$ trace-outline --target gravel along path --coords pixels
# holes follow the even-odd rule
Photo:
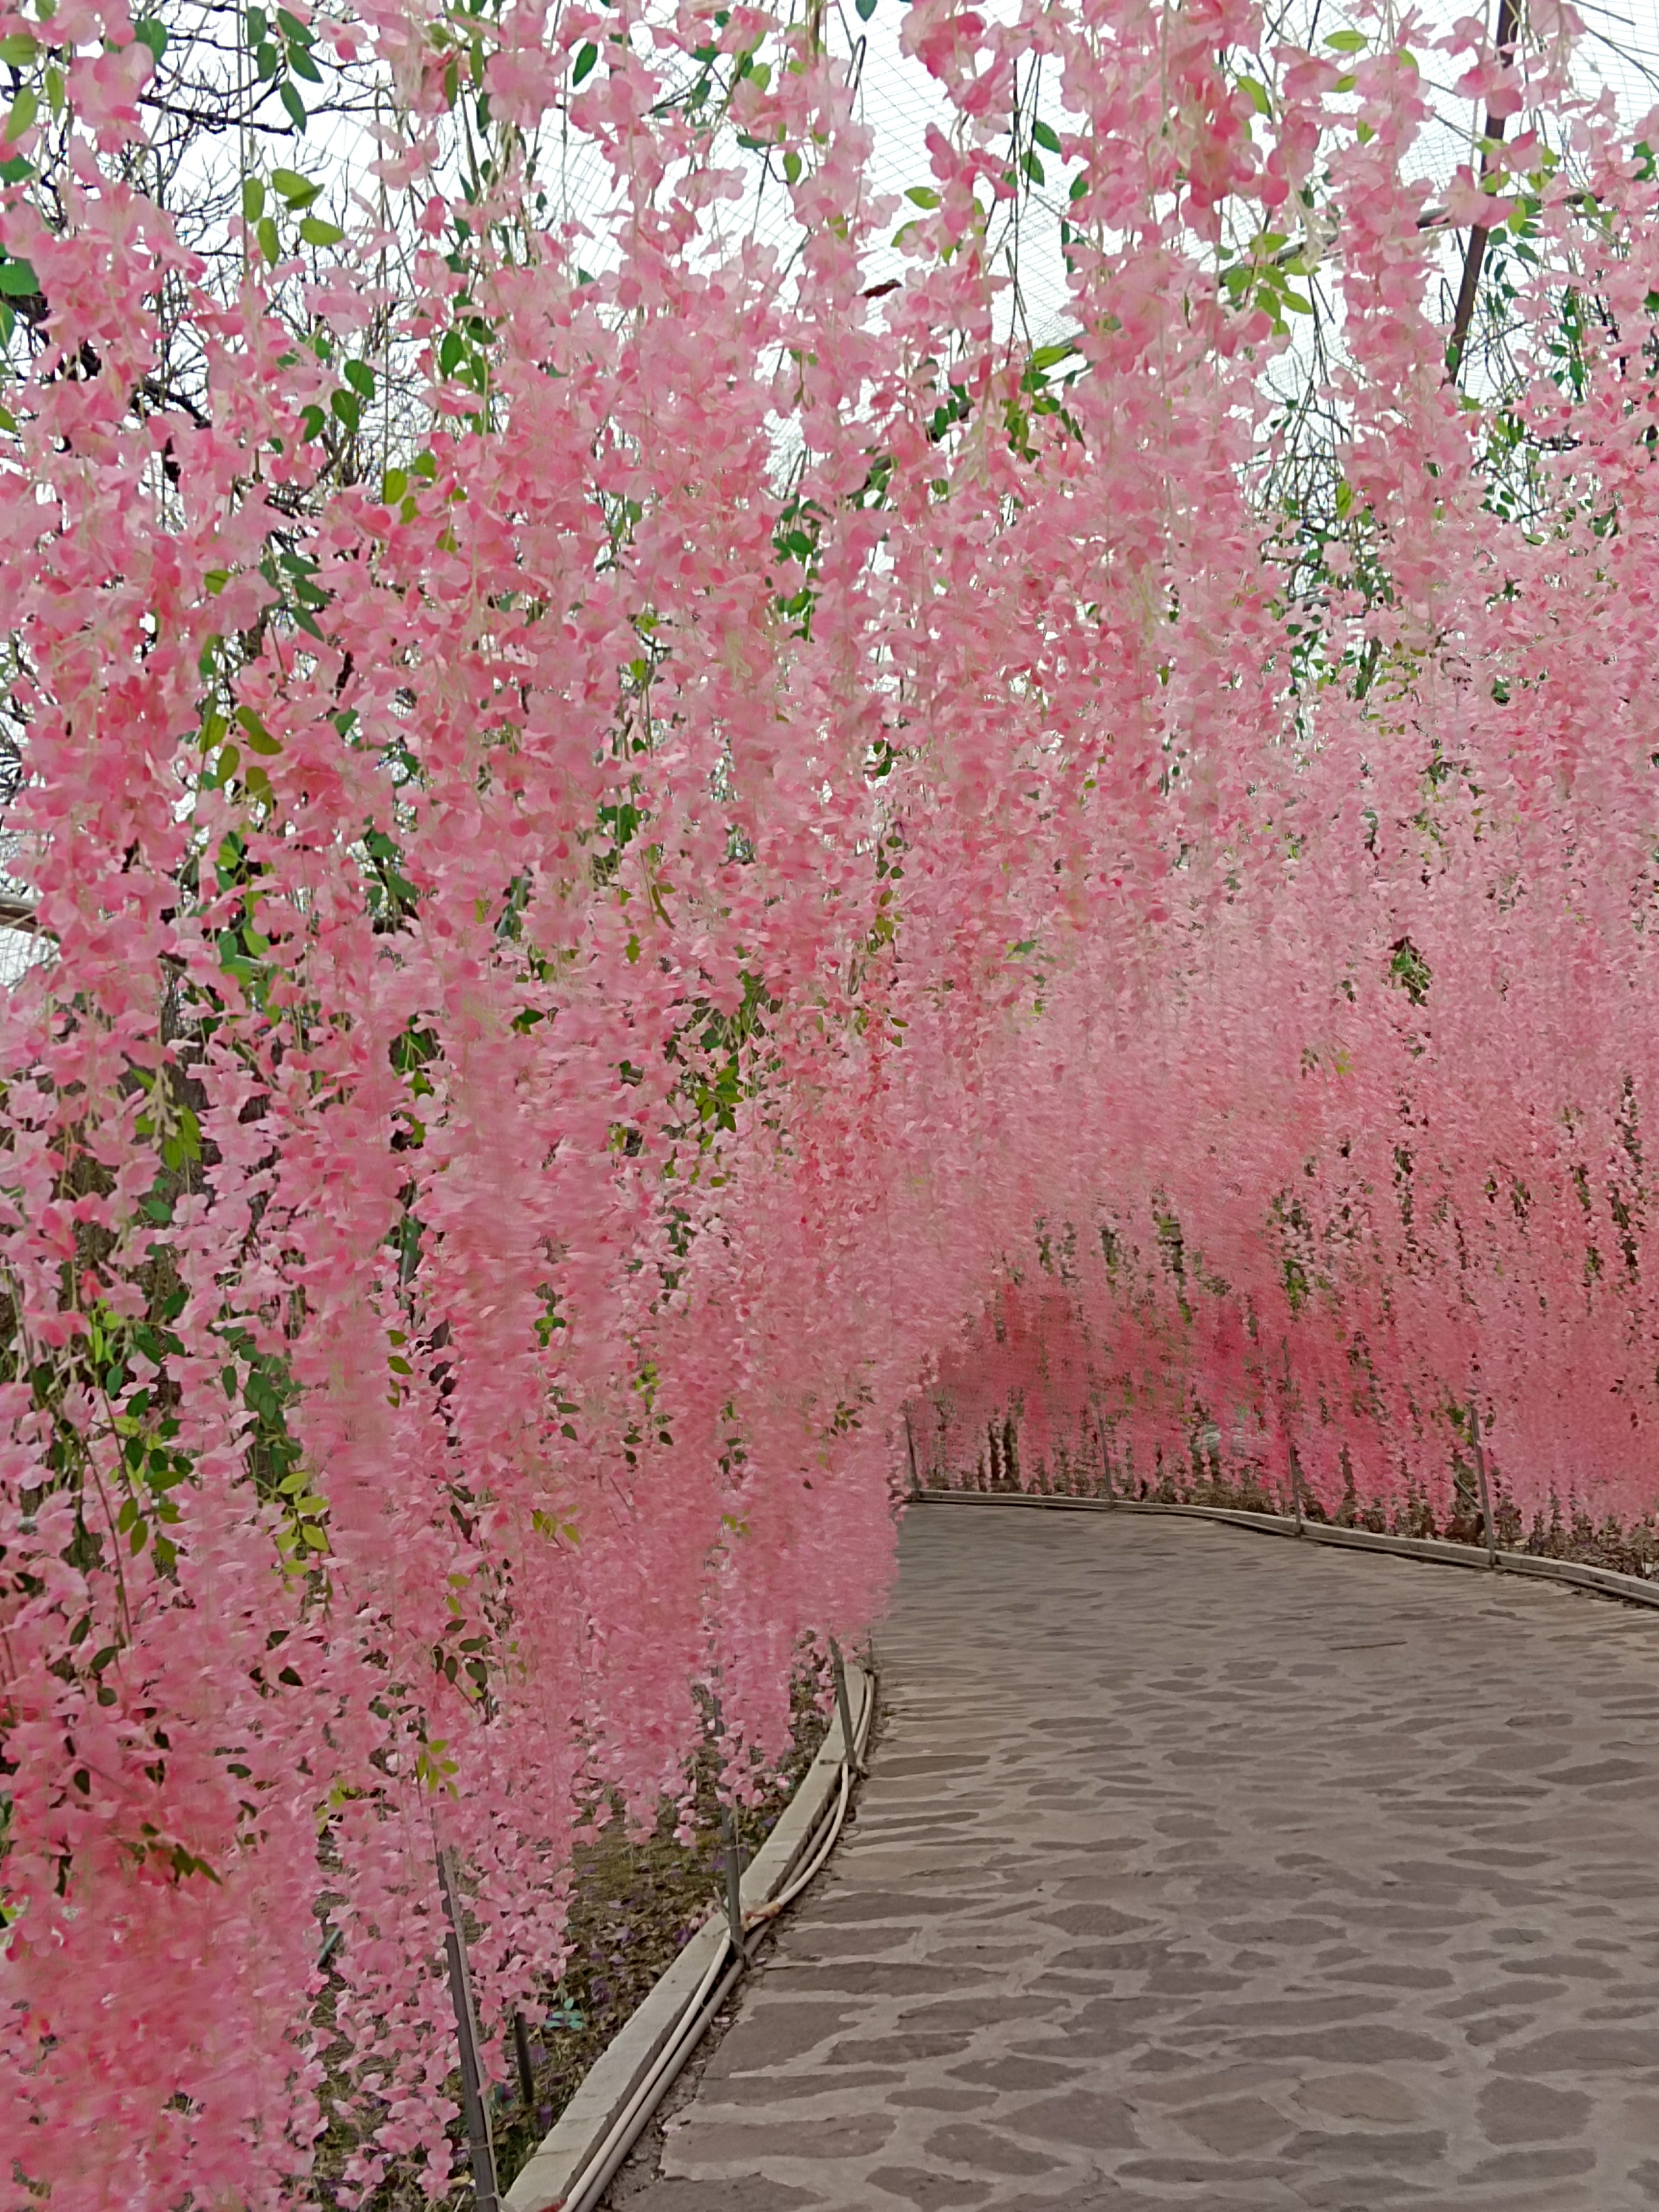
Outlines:
[[[884,2212],[890,2208],[1066,2208],[1067,2212],[1634,2212],[1659,2204],[1659,1623],[1651,1613],[1532,1583],[1291,1544],[1191,1521],[921,1507],[906,1518],[897,1595],[877,1642],[885,1720],[856,1816],[829,1872],[793,1913],[644,2170],[624,2172],[611,2202],[631,2212]]]

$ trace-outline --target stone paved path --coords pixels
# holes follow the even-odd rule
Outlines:
[[[1659,2205],[1659,1618],[1539,1584],[1293,1544],[1176,1519],[924,1506],[906,1520],[898,1595],[879,1638],[886,1722],[854,1828],[751,1984],[735,2022],[665,2134],[659,2178],[624,2178],[625,2212],[898,2212],[898,2208],[1215,2212],[1422,2207],[1422,2212],[1615,2212]]]

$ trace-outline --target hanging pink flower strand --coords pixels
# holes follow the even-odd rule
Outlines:
[[[1200,1449],[1280,1493],[1449,1510],[1475,1410],[1506,1501],[1641,1515],[1654,1504],[1653,1007],[1654,166],[1648,139],[1575,91],[1565,19],[1516,43],[1370,22],[1296,47],[1247,5],[1031,0],[1011,22],[916,0],[901,37],[938,103],[907,201],[883,194],[850,43],[817,11],[673,5],[247,10],[234,87],[206,77],[188,25],[66,1],[0,23],[17,91],[0,151],[0,297],[9,321],[0,577],[17,787],[6,821],[40,954],[1,1005],[0,1753],[0,2142],[55,2212],[304,2202],[324,2129],[351,2136],[340,2202],[362,2202],[396,2160],[435,2197],[450,2182],[453,2053],[434,1850],[467,1868],[486,2036],[558,1973],[576,1832],[613,1793],[639,1818],[677,1795],[714,1688],[734,1787],[782,1745],[802,1646],[868,1624],[890,1577],[907,1412],[924,1473],[971,1465],[993,1420],[1010,1480],[1079,1461],[1147,1480]],[[1429,78],[1455,68],[1506,131],[1455,175],[1432,173]],[[1060,305],[1039,343],[1009,269],[1014,213]],[[1449,294],[1477,235],[1486,283],[1448,375]],[[209,97],[230,101],[221,149],[163,158]]]

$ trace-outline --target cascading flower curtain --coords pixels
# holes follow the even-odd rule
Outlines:
[[[907,1404],[932,1455],[1015,1405],[1035,1458],[1087,1434],[1148,1465],[1203,1423],[1279,1482],[1294,1447],[1313,1491],[1437,1496],[1476,1404],[1508,1495],[1648,1508],[1656,1375],[1647,1177],[1656,1066],[1651,976],[1655,182],[1645,137],[1579,88],[1570,13],[1535,9],[1512,40],[1368,17],[1298,46],[1249,5],[1064,0],[993,21],[950,0],[915,0],[901,36],[940,108],[907,200],[875,191],[853,23],[744,7],[467,5],[145,17],[70,0],[7,13],[0,599],[19,782],[5,862],[33,898],[39,957],[0,1007],[2,2141],[54,2207],[302,2202],[324,2124],[351,2134],[341,2202],[398,2172],[447,2186],[452,2057],[433,1854],[453,1844],[475,1887],[478,2000],[489,2036],[557,1969],[574,1837],[614,1792],[639,1817],[678,1792],[713,1688],[732,1786],[781,1743],[802,1641],[867,1622],[889,1576]],[[1489,232],[1480,372],[1447,373],[1449,285],[1472,229]],[[1025,336],[1014,217],[1061,272],[1064,337]],[[1486,131],[1449,180],[1425,166],[1425,129],[1448,98]],[[1287,374],[1326,438],[1286,514]],[[745,217],[761,173],[793,225],[781,248]]]

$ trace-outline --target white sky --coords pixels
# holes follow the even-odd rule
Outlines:
[[[948,104],[924,69],[899,51],[904,0],[878,0],[868,24],[859,23],[848,0],[826,18],[830,43],[851,57],[858,50],[860,106],[876,138],[870,176],[874,191],[899,199],[908,188],[932,180],[924,137],[930,122],[949,126]],[[1632,120],[1659,102],[1659,0],[1614,0],[1611,6],[1577,0],[1586,29],[1578,48],[1583,77],[1611,86],[1625,116]],[[1045,153],[1046,184],[1036,195],[1040,212],[1023,227],[1018,275],[1031,343],[1046,344],[1073,328],[1056,233],[1073,169]],[[1468,153],[1480,119],[1474,106],[1451,92],[1456,70],[1445,57],[1420,53],[1440,115],[1423,144],[1425,170],[1443,180]],[[781,179],[775,179],[719,218],[727,236],[741,225],[788,255],[800,237]],[[592,150],[579,146],[562,167],[553,160],[568,213],[577,221],[597,222],[610,196],[609,179]],[[1316,0],[1301,0],[1285,16],[1311,44],[1359,19],[1357,10]],[[1413,14],[1437,31],[1465,13],[1480,13],[1483,0],[1427,0]],[[870,258],[872,283],[902,273],[901,255],[882,251]],[[1066,123],[1055,91],[1044,89],[1043,118],[1063,131]],[[982,15],[1012,15],[1011,0],[977,0]],[[610,258],[596,240],[594,267]]]

